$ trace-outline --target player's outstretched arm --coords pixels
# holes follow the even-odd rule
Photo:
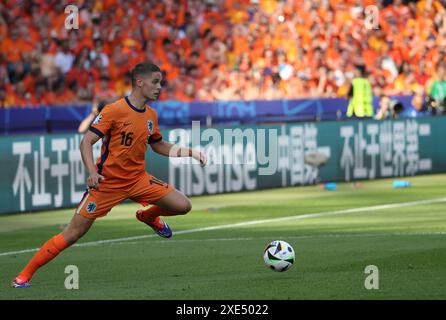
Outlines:
[[[105,177],[97,173],[96,165],[95,167],[94,163],[92,146],[101,138],[98,135],[90,131],[87,131],[82,140],[80,144],[80,149],[81,155],[83,162],[89,173],[89,176],[87,180],[87,184],[89,188],[93,188],[98,189],[99,185],[99,182],[105,180]]]
[[[78,132],[80,133],[84,133],[87,132],[88,129],[92,122],[95,118],[97,115],[98,114],[90,113],[81,123],[78,128]]]
[[[205,154],[199,151],[190,148],[180,147],[179,146],[166,141],[160,140],[162,141],[150,144],[153,151],[161,155],[169,157],[191,157],[200,162],[200,166],[205,166],[207,162],[207,158]]]

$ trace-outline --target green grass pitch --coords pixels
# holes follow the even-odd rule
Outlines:
[[[152,230],[135,219],[134,213],[140,206],[136,204],[123,204],[114,208],[107,217],[98,220],[76,247],[69,248],[35,274],[30,289],[10,289],[11,280],[35,252],[10,253],[39,247],[48,239],[59,232],[74,214],[74,209],[25,214],[0,216],[0,299],[253,299],[446,299],[446,175],[431,175],[407,178],[413,186],[406,189],[393,189],[391,180],[368,181],[356,186],[351,183],[340,184],[337,191],[324,190],[318,186],[288,188],[192,198],[193,211],[185,216],[166,218],[175,233],[172,239],[163,239],[155,236]],[[273,272],[264,265],[262,255],[264,247],[271,241],[279,239],[289,242],[296,250],[296,262],[292,268],[283,273]],[[79,270],[79,290],[66,290],[64,284],[67,275],[64,271],[67,265],[76,265]],[[364,272],[367,265],[376,265],[379,271],[379,290],[367,290],[364,285],[367,276]],[[102,244],[96,241],[116,239]]]

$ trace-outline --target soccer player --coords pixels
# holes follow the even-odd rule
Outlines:
[[[96,218],[104,217],[114,207],[128,198],[145,206],[153,204],[149,209],[136,211],[136,218],[150,227],[161,237],[168,238],[173,236],[168,224],[159,217],[185,214],[191,210],[191,203],[186,196],[168,184],[158,179],[145,171],[145,157],[148,143],[156,153],[166,156],[189,156],[200,162],[202,166],[206,165],[207,160],[205,155],[199,151],[180,147],[163,140],[159,130],[156,111],[146,104],[155,100],[160,96],[162,75],[159,67],[149,62],[137,64],[132,72],[132,91],[130,95],[106,106],[95,119],[80,143],[80,150],[83,161],[89,173],[87,181],[88,188],[77,207],[73,218],[63,231],[46,242],[13,281],[12,286],[16,288],[29,287],[29,282],[36,270],[56,257],[59,253],[79,240],[90,228]],[[102,153],[95,166],[93,159],[92,146],[102,137]]]

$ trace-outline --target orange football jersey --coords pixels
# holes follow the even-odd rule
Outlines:
[[[98,173],[104,176],[105,180],[100,184],[105,185],[109,188],[119,188],[128,186],[135,182],[145,174],[145,156],[147,149],[147,144],[153,143],[163,140],[158,125],[157,113],[154,109],[148,106],[142,110],[138,109],[132,105],[127,97],[125,97],[105,107],[92,123],[89,129],[103,139],[101,151],[101,155],[96,164]]]

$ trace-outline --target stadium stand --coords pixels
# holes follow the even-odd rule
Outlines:
[[[436,69],[439,63],[445,62],[446,38],[446,9],[440,0],[405,1],[333,0],[242,0],[200,0],[156,1],[93,0],[77,1],[40,0],[30,1],[13,0],[0,3],[0,108],[46,105],[84,104],[96,100],[122,96],[130,91],[129,69],[138,62],[149,59],[160,65],[165,73],[166,82],[162,100],[193,101],[238,100],[261,100],[340,97],[346,96],[355,64],[365,64],[376,96],[387,95],[410,95],[421,90],[428,93],[436,79]],[[80,21],[78,30],[67,30],[64,25],[66,17],[65,6],[74,2],[79,8]],[[364,27],[365,16],[364,8],[369,5],[377,5],[379,9],[379,29],[369,30]]]

